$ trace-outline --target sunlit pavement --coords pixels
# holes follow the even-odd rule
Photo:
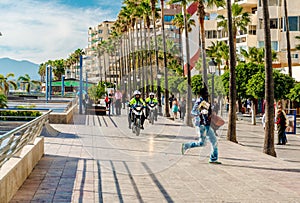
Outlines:
[[[220,165],[212,165],[208,163],[210,148],[209,144],[203,148],[194,148],[181,155],[181,143],[194,140],[198,137],[194,128],[183,126],[180,120],[173,121],[162,117],[153,125],[145,121],[145,129],[139,137],[132,133],[128,126],[125,110],[121,116],[107,116],[87,115],[75,116],[74,125],[52,125],[61,132],[58,137],[45,137],[45,155],[35,168],[11,202],[298,202],[300,198],[300,135],[288,135],[288,144],[284,146],[276,146],[277,158],[263,154],[263,128],[259,125],[253,126],[244,121],[238,121],[237,130],[239,145],[226,141],[226,124],[218,131]]]

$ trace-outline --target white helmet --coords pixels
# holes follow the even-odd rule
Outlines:
[[[141,92],[137,90],[135,90],[133,94],[134,96],[137,95],[141,95]]]
[[[148,94],[150,95],[148,96],[154,96],[156,95],[152,92]]]

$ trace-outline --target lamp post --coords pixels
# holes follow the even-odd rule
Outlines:
[[[64,96],[64,91],[65,93],[64,89],[65,89],[64,83],[65,75],[62,75],[61,82],[62,84],[61,89],[61,94],[63,98]]]
[[[46,103],[48,103],[49,95],[49,83],[48,85],[49,81],[49,65],[46,65],[46,76],[45,87],[46,99]]]
[[[50,66],[50,71],[49,76],[50,74],[50,79],[49,84],[50,82],[49,93],[49,97],[51,101],[52,97],[52,76],[53,78],[52,73],[52,66]]]
[[[209,65],[209,71],[212,75],[212,86],[211,101],[212,106],[214,102],[214,75],[216,71],[217,64],[214,60],[214,58],[212,58],[210,62],[209,60],[208,67]]]
[[[80,56],[80,78],[79,93],[79,114],[83,114],[82,108],[83,102],[83,80],[82,71],[83,73],[82,68],[82,63],[83,59],[81,54]]]

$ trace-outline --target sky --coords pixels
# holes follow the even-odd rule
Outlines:
[[[85,49],[88,45],[88,28],[97,26],[101,22],[105,20],[115,20],[121,8],[122,0],[20,0],[16,1],[12,0],[0,0],[0,12],[1,16],[0,25],[0,31],[2,35],[0,38],[0,58],[6,57],[17,60],[27,60],[39,64],[43,63],[49,60],[65,59],[78,48]]]

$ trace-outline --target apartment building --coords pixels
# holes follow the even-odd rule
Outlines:
[[[114,22],[115,21],[103,21],[103,22],[94,27],[90,27],[88,31],[88,46],[85,50],[85,52],[87,56],[83,61],[83,65],[88,73],[87,76],[89,80],[94,82],[98,82],[100,77],[104,78],[104,74],[100,75],[100,68],[104,67],[100,67],[102,63],[99,60],[99,58],[97,52],[97,48],[99,44],[103,41],[108,39],[110,35]]]
[[[236,3],[242,6],[245,12],[251,13],[251,22],[248,26],[247,33],[239,30],[237,34],[237,54],[242,49],[248,50],[248,47],[264,47],[263,14],[261,0],[232,0],[232,3]],[[269,0],[270,23],[271,29],[271,39],[272,49],[276,51],[278,55],[277,59],[273,64],[273,68],[282,68],[287,66],[287,58],[286,27],[284,18],[285,14],[284,13],[283,0]],[[292,56],[292,60],[293,66],[298,66],[300,62],[298,49],[296,51],[296,45],[300,43],[295,37],[300,35],[300,7],[299,0],[287,0],[287,5],[288,17],[290,32],[290,37]],[[226,8],[212,8],[206,10],[207,16],[205,20],[206,40],[206,47],[211,46],[212,42],[219,41],[228,41],[228,33],[223,29],[217,27],[217,15],[223,15],[226,17],[227,13]]]

